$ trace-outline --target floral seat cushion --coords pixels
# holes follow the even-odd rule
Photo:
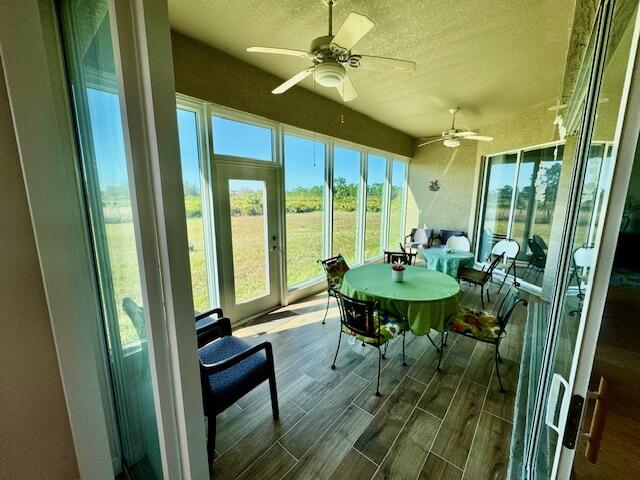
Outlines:
[[[380,335],[381,337],[379,343],[377,338],[367,336],[351,331],[343,323],[342,328],[343,332],[355,337],[359,340],[366,343],[375,345],[382,344],[398,336],[404,331],[409,329],[408,323],[403,319],[394,316],[386,312],[380,311],[382,312],[376,312],[374,318],[374,325],[377,330],[378,324],[381,320],[380,327]]]
[[[344,258],[340,256],[336,261],[331,263],[326,266],[326,273],[328,281],[330,288],[339,292],[341,285],[345,273],[350,269]]]
[[[450,320],[450,328],[453,332],[477,338],[488,339],[494,339],[499,337],[500,333],[500,325],[496,316],[480,310],[475,310],[465,307],[461,307],[456,315]]]

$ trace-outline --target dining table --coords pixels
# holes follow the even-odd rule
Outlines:
[[[449,276],[440,272],[416,266],[405,266],[403,281],[393,281],[392,276],[392,264],[368,264],[348,270],[345,274],[340,287],[340,293],[357,300],[376,301],[380,309],[402,318],[408,322],[411,332],[416,335],[427,335],[432,328],[443,333],[450,317],[458,312],[461,294],[458,282]]]
[[[472,268],[474,264],[474,254],[470,252],[459,250],[452,250],[445,247],[431,247],[433,248],[424,249],[422,253],[427,268],[433,270],[446,274],[455,279],[457,279],[459,269],[462,267]]]

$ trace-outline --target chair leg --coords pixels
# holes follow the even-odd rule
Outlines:
[[[384,350],[381,357],[384,360],[386,360],[386,355],[388,348],[388,343],[387,341],[384,345]],[[363,344],[364,346],[364,341]]]
[[[379,362],[377,380],[377,384],[376,391],[375,395],[379,397],[381,395],[379,391],[380,375],[381,369],[382,351],[378,346],[379,356]]]
[[[482,308],[484,311],[485,306],[484,301],[484,285],[482,285],[481,288],[481,302]]]
[[[499,361],[498,361],[500,357],[499,354],[499,347],[497,343],[496,345],[495,360],[495,364],[496,372],[500,388],[501,393],[505,393],[505,390],[502,383],[500,375],[499,366]]]
[[[444,333],[444,341],[443,346],[445,347],[447,346],[448,338],[448,331],[447,329]]]
[[[402,333],[403,339],[402,351],[403,359],[402,364],[403,366],[407,366],[407,364],[405,358],[405,346],[406,332],[403,331]]]
[[[439,373],[441,370],[441,365],[443,354],[445,342],[445,335],[446,331],[441,334],[441,345],[439,351],[439,356],[437,370]]]
[[[209,466],[213,463],[215,448],[216,424],[216,416],[212,414],[208,416],[208,427],[207,446],[207,450]]]
[[[274,420],[279,419],[279,410],[277,390],[275,372],[273,365],[271,365],[271,370],[269,376],[269,383],[271,402],[273,416]]]
[[[327,323],[326,322],[326,318],[327,318],[330,301],[330,297],[331,298],[329,294],[327,294],[327,303],[325,312],[324,317],[322,323],[323,324]]]
[[[335,370],[336,366],[335,365],[337,358],[339,350],[342,332],[342,325],[340,325],[340,331],[338,345],[334,359],[333,363],[331,367],[331,368]]]
[[[489,286],[487,286],[486,290],[485,290],[487,298],[487,302],[490,303],[491,301],[489,295]],[[483,287],[484,289],[484,286]]]
[[[429,333],[427,333],[427,337],[432,345],[436,348],[436,350],[440,352],[441,348],[439,348],[431,337]]]

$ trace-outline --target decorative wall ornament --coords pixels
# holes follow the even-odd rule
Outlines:
[[[430,182],[429,189],[434,192],[439,191],[441,186],[438,180],[435,180]]]

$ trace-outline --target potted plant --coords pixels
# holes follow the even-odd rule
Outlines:
[[[392,280],[396,282],[402,282],[404,274],[405,268],[401,263],[394,263],[392,266]]]

